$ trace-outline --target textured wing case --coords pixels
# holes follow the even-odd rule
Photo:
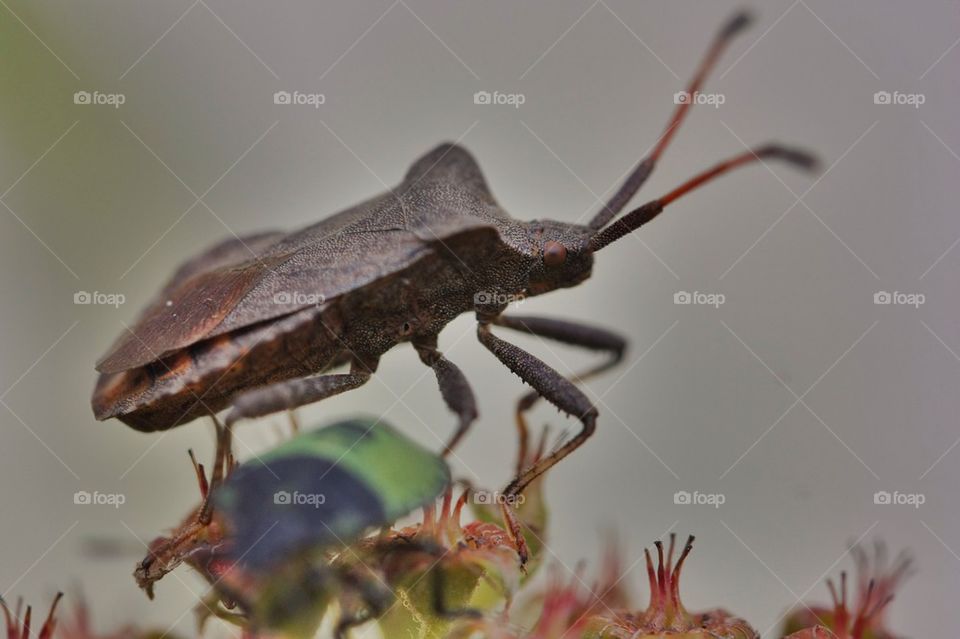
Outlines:
[[[267,233],[225,241],[183,265],[129,333],[123,334],[96,366],[101,373],[115,373],[145,365],[202,340],[314,306],[400,270],[430,252],[434,244],[452,236],[478,228],[501,229],[509,218],[498,208],[473,157],[461,147],[447,144],[438,147],[415,162],[398,188],[293,234]]]

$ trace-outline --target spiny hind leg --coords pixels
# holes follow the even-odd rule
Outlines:
[[[506,502],[511,503],[515,497],[523,492],[528,485],[584,443],[595,432],[597,411],[585,394],[568,379],[528,352],[493,335],[490,329],[490,320],[481,317],[478,326],[478,337],[481,343],[514,373],[531,386],[549,402],[564,412],[577,418],[582,424],[581,430],[562,445],[518,473],[515,479],[509,483],[503,492]],[[527,554],[519,522],[516,517],[511,517],[508,506],[504,511],[510,531],[521,555],[521,561],[525,563]]]
[[[354,363],[349,373],[324,375],[290,380],[245,392],[234,398],[231,408],[225,419],[226,427],[230,428],[237,420],[262,416],[307,405],[359,387],[366,383],[371,377],[371,368]]]
[[[563,343],[605,353],[607,357],[601,362],[569,377],[570,382],[580,383],[613,367],[621,361],[627,349],[627,342],[624,337],[603,328],[558,319],[530,316],[513,316],[501,315],[491,320],[493,324]],[[520,452],[518,458],[517,474],[522,473],[528,454],[529,442],[528,429],[524,413],[530,409],[541,397],[540,391],[534,390],[524,395],[518,402],[516,409],[516,422],[520,437]]]
[[[505,489],[505,496],[512,497],[518,495],[533,481],[585,442],[595,431],[597,411],[587,396],[569,380],[542,361],[524,350],[493,335],[488,322],[481,321],[478,327],[478,337],[481,343],[503,363],[549,402],[564,412],[578,419],[582,425],[581,430],[561,446],[519,474]]]

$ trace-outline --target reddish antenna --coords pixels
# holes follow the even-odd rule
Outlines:
[[[692,99],[679,102],[664,132],[651,152],[637,165],[618,190],[607,203],[594,217],[589,224],[590,228],[598,230],[604,227],[621,211],[637,192],[652,172],[657,161],[669,144],[686,115],[692,103]],[[701,62],[700,66],[687,88],[686,95],[692,97],[699,91],[706,77],[713,68],[724,50],[735,35],[748,26],[752,19],[748,12],[739,12],[733,16],[720,31]]]

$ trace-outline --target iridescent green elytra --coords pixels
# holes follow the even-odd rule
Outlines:
[[[267,453],[238,467],[214,495],[215,509],[224,520],[231,541],[230,554],[247,569],[265,570],[300,552],[351,543],[369,528],[389,524],[420,507],[433,502],[450,483],[450,471],[443,459],[379,420],[359,418],[339,422],[298,436]]]

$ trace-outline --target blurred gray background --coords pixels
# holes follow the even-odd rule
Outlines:
[[[210,429],[199,422],[162,435],[140,435],[117,422],[96,423],[89,408],[95,361],[183,259],[231,233],[303,226],[394,185],[417,156],[443,140],[458,140],[477,156],[500,203],[517,218],[585,219],[659,136],[674,103],[717,28],[736,8],[731,2],[527,1],[228,2],[224,0],[142,2],[1,0],[0,5],[0,462],[0,592],[43,606],[56,589],[82,586],[103,629],[132,620],[189,634],[200,581],[185,570],[159,584],[157,602],[149,603],[129,576],[141,544],[177,523],[198,498],[185,449],[210,456]],[[818,180],[775,165],[746,168],[678,203],[655,223],[599,255],[593,279],[582,286],[525,302],[518,312],[579,319],[622,331],[633,347],[623,366],[586,386],[602,412],[597,436],[549,476],[551,560],[564,568],[598,557],[605,529],[621,532],[630,566],[649,543],[669,530],[699,535],[683,588],[689,608],[727,606],[772,638],[782,613],[798,600],[825,601],[824,579],[852,566],[846,543],[881,538],[916,555],[920,571],[898,595],[889,615],[895,632],[916,637],[955,635],[952,611],[960,594],[960,521],[957,514],[960,358],[958,215],[960,12],[956,3],[776,1],[757,3],[758,21],[728,52],[704,90],[724,97],[722,106],[696,106],[637,203],[661,194],[713,161],[769,139],[802,144],[823,156],[826,170]],[[474,382],[482,418],[459,452],[456,472],[493,488],[509,479],[514,447],[513,404],[525,389],[474,338],[472,317],[450,324],[440,345]],[[437,447],[453,425],[429,370],[405,346],[387,355],[373,384],[300,412],[307,425],[360,411],[382,415],[427,445]],[[594,360],[590,354],[512,334],[508,337],[566,372]],[[241,455],[271,446],[282,418],[241,425]],[[74,505],[77,490],[124,494],[123,507]],[[676,491],[724,495],[722,507],[674,504]],[[522,106],[474,104],[476,91],[523,94]],[[322,106],[273,104],[275,91],[324,95]],[[674,304],[680,291],[723,294],[720,307]],[[73,303],[80,291],[124,295],[123,306]],[[541,404],[532,423],[574,430],[577,425]],[[74,103],[77,91],[123,94],[123,105]],[[922,506],[876,504],[877,491],[922,496]],[[90,540],[114,543],[120,556],[102,559],[87,552]],[[922,305],[873,303],[880,291],[910,295]],[[644,574],[638,563],[625,578],[645,602]],[[874,103],[884,90],[892,104]]]

